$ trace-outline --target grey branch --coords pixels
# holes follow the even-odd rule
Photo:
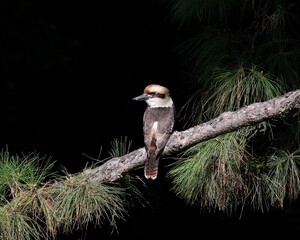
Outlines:
[[[248,106],[241,108],[236,111],[224,112],[219,116],[205,123],[200,124],[183,131],[175,131],[171,136],[167,144],[163,153],[164,157],[174,155],[199,143],[213,138],[222,134],[234,131],[242,127],[253,125],[264,121],[268,119],[276,119],[283,118],[292,113],[298,113],[300,106],[300,90],[296,90],[270,100],[263,102],[254,103]],[[143,166],[146,156],[145,148],[140,148],[121,157],[116,157],[109,160],[103,164],[92,169],[87,169],[83,172],[84,176],[94,181],[111,182],[121,178],[126,173]]]

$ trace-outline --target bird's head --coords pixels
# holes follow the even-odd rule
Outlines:
[[[173,102],[168,89],[165,87],[160,85],[154,84],[150,84],[144,89],[144,93],[141,95],[134,98],[132,99],[135,100],[142,101],[146,101],[149,107],[172,107],[173,103]]]

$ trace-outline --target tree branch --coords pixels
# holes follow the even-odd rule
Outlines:
[[[264,121],[268,119],[282,118],[293,112],[298,113],[300,106],[300,90],[296,90],[270,100],[264,102],[254,103],[248,106],[242,108],[236,111],[224,112],[219,116],[209,121],[180,132],[176,131],[172,134],[167,144],[163,153],[164,157],[173,155],[191,147],[199,143],[210,139],[225,133],[231,132],[243,127],[253,125]],[[87,169],[83,172],[84,176],[94,181],[111,182],[120,178],[123,174],[139,167],[143,166],[146,156],[145,148],[140,148],[121,157],[112,158],[100,166],[93,169]]]

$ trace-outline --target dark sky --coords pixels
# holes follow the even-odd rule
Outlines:
[[[133,147],[137,148],[142,146],[142,115],[145,107],[143,103],[133,102],[132,98],[142,93],[145,86],[151,83],[158,83],[169,87],[171,92],[178,83],[176,60],[172,48],[175,41],[175,32],[166,19],[166,9],[156,1],[131,1],[127,2],[113,1],[103,4],[81,4],[63,5],[58,1],[43,1],[46,3],[32,3],[3,3],[3,34],[1,48],[3,53],[1,70],[2,88],[1,104],[3,115],[1,122],[5,127],[1,140],[1,147],[7,146],[13,151],[31,151],[35,150],[52,155],[62,163],[67,164],[72,160],[72,166],[83,165],[82,153],[97,157],[100,147],[103,146],[103,158],[110,145],[110,141],[121,136],[126,136],[133,141]]]
[[[159,1],[105,1],[105,3],[77,3],[73,2],[68,5],[62,1],[1,1],[0,6],[1,25],[0,56],[1,118],[0,123],[2,127],[0,144],[1,148],[8,147],[12,153],[37,151],[50,156],[60,164],[65,166],[71,172],[76,172],[84,167],[89,159],[82,154],[97,158],[100,147],[103,146],[103,158],[106,157],[112,140],[121,136],[126,136],[133,141],[132,150],[143,147],[142,126],[142,115],[146,104],[132,101],[132,98],[142,93],[145,86],[151,83],[157,83],[169,87],[177,108],[181,107],[184,97],[181,79],[181,69],[173,49],[176,44],[176,27],[170,24],[168,18],[168,8]],[[218,236],[240,239],[240,237],[279,236],[286,237],[298,230],[295,220],[284,213],[276,211],[272,214],[250,213],[240,221],[237,216],[227,217],[222,214],[201,214],[197,208],[187,206],[170,191],[170,185],[163,175],[163,169],[159,180],[146,184],[150,191],[147,199],[150,205],[144,207],[139,204],[129,212],[129,217],[119,224],[119,234],[113,233],[111,239],[171,239],[176,237],[193,238],[197,235],[204,238]],[[98,239],[109,236],[110,228],[92,231],[86,237],[91,240],[96,233]],[[77,235],[73,235],[74,239],[78,239]]]

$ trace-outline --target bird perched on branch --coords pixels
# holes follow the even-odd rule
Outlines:
[[[159,160],[166,144],[172,132],[174,123],[175,107],[174,105],[168,89],[163,86],[155,84],[151,84],[146,87],[143,94],[132,99],[134,100],[145,101],[148,105],[144,113],[143,120],[143,125],[144,141],[147,152],[147,158],[145,164],[144,170],[144,174],[147,179],[153,179],[153,180],[157,178],[158,170]]]

